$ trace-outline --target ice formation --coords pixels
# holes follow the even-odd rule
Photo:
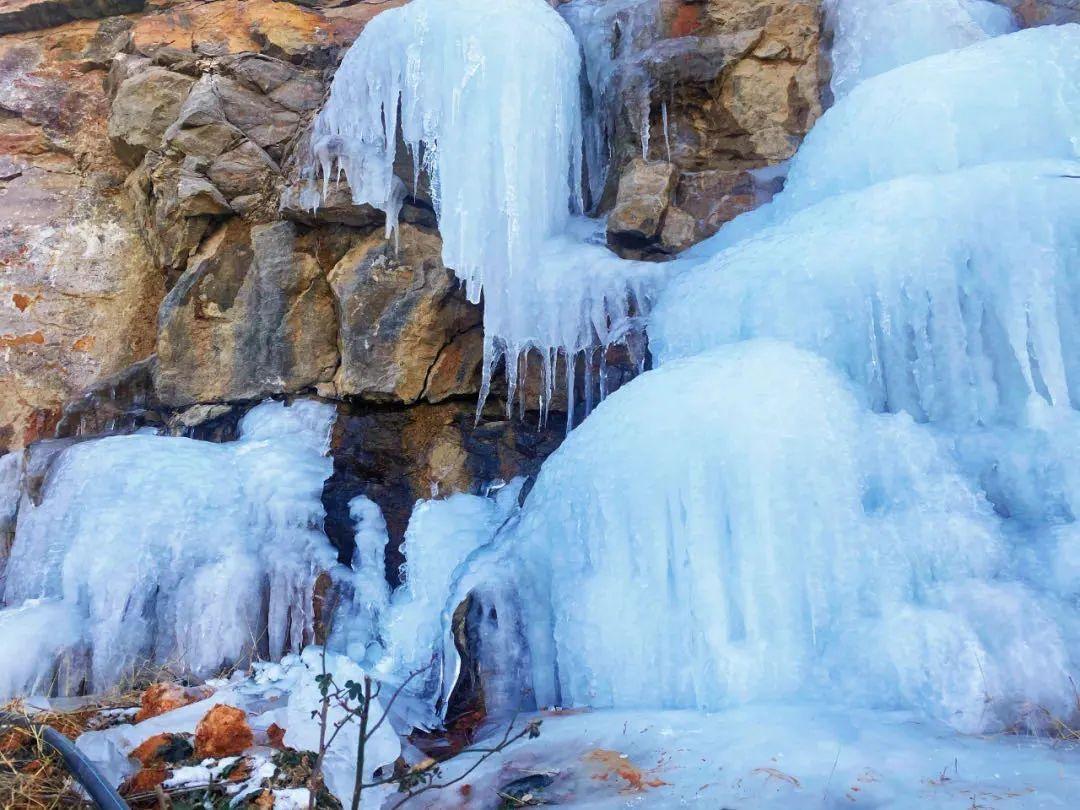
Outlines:
[[[782,343],[749,341],[663,365],[620,389],[575,431],[543,468],[518,523],[502,537],[489,574],[517,567],[516,597],[499,607],[499,615],[524,614],[537,704],[716,708],[752,700],[817,696],[892,708],[913,706],[967,731],[1001,726],[1025,699],[1067,712],[1072,658],[1061,628],[1070,626],[1067,603],[1031,590],[1012,574],[1011,550],[990,507],[908,415],[878,415],[866,409],[825,359]]]
[[[771,224],[825,198],[913,174],[941,174],[986,163],[1046,159],[1074,160],[1080,157],[1080,82],[1080,24],[1024,30],[916,61],[862,82],[820,118],[793,159],[784,189],[771,203],[737,217],[713,237],[687,252],[693,257],[706,258]]]
[[[517,507],[523,479],[517,479],[493,488],[487,496],[456,493],[447,498],[417,501],[401,549],[406,559],[401,571],[402,583],[388,598],[382,572],[382,550],[388,542],[384,520],[376,504],[361,496],[352,503],[352,512],[357,528],[357,560],[351,582],[352,598],[339,615],[342,626],[330,643],[393,684],[407,683],[406,694],[411,701],[404,711],[415,726],[438,723],[432,709],[457,676],[452,633],[452,614],[457,605],[451,586],[458,571],[480,547],[487,545]]]
[[[645,282],[658,276],[655,266],[617,261],[593,236],[597,223],[581,218],[582,136],[579,47],[568,25],[543,0],[418,0],[383,13],[370,22],[344,58],[312,134],[312,149],[325,182],[341,171],[348,178],[356,204],[368,203],[386,211],[389,234],[406,193],[404,182],[394,174],[399,132],[411,159],[414,186],[427,176],[443,242],[443,260],[465,284],[468,298],[477,303],[483,292],[485,345],[484,400],[496,365],[504,362],[512,401],[516,387],[519,361],[536,349],[543,365],[544,408],[551,400],[559,356],[572,374],[581,354],[619,340],[650,304]]]
[[[640,62],[641,55],[657,40],[659,3],[655,0],[575,0],[561,6],[559,10],[581,44],[587,94],[583,100],[583,124],[584,154],[590,203],[595,206],[602,196],[608,176],[608,167],[619,114],[624,109],[636,115],[643,156],[647,157],[650,138],[651,84]]]
[[[1021,420],[1033,393],[1059,408],[1080,404],[1080,288],[1075,270],[1080,259],[1080,179],[1080,161],[997,162],[937,176],[913,175],[826,199],[722,252],[671,283],[650,324],[650,346],[659,362],[690,356],[708,348],[760,335],[788,340],[828,357],[857,382],[874,410],[907,411],[917,418],[962,426]]]
[[[1016,25],[1010,9],[986,0],[825,0],[827,27],[833,38],[831,88],[836,99],[845,95],[862,80],[932,55],[960,48],[1016,30]]]
[[[239,441],[223,444],[149,435],[116,436],[74,444],[53,461],[39,504],[26,495],[20,504],[16,534],[5,572],[0,640],[0,685],[7,693],[40,690],[66,692],[107,688],[134,667],[149,662],[180,663],[197,676],[211,675],[222,666],[260,653],[278,657],[310,639],[314,577],[335,564],[334,552],[322,531],[321,487],[332,471],[327,453],[334,408],[311,401],[299,401],[289,407],[275,401],[262,404],[244,416]],[[58,629],[47,637],[34,632],[45,624]]]

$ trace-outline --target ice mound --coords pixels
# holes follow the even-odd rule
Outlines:
[[[867,404],[876,410],[906,411],[916,418],[963,427],[1021,421],[1033,394],[1052,406],[1080,405],[1080,284],[1074,271],[1080,261],[1080,178],[1080,162],[997,163],[942,175],[901,178],[816,204],[699,264],[670,283],[650,322],[650,346],[659,363],[758,335],[788,340],[828,357],[864,391]]]
[[[827,28],[833,37],[831,90],[838,99],[863,80],[928,56],[960,48],[1016,30],[1016,24],[1010,9],[986,0],[825,0]]]
[[[545,464],[516,525],[504,532],[495,550],[475,560],[463,582],[474,589],[517,572],[498,616],[523,616],[537,704],[716,709],[726,705],[791,696],[829,698],[875,706],[916,708],[966,731],[1002,727],[1026,700],[1067,712],[1072,694],[1067,674],[1072,655],[1057,619],[1067,610],[1047,594],[1036,594],[1011,575],[1011,551],[989,504],[970,487],[928,433],[905,414],[892,416],[870,413],[825,359],[779,342],[750,341],[670,363],[647,373],[608,398]]]
[[[404,695],[412,702],[405,710],[416,726],[436,724],[435,703],[447,692],[446,685],[457,677],[456,660],[453,654],[452,617],[457,604],[452,586],[458,571],[477,550],[488,544],[517,507],[523,478],[497,487],[486,496],[457,493],[447,498],[417,501],[410,519],[401,550],[406,560],[401,569],[402,584],[388,597],[382,573],[382,554],[388,540],[384,521],[378,506],[362,496],[351,504],[357,531],[357,560],[352,580],[351,597],[336,618],[341,624],[330,644],[382,677],[398,684],[408,682]]]
[[[443,244],[443,260],[465,284],[470,301],[484,301],[485,352],[484,397],[496,366],[504,361],[512,400],[516,389],[519,360],[534,348],[542,356],[545,406],[550,403],[560,354],[571,375],[581,353],[619,340],[648,306],[648,296],[634,280],[654,275],[654,268],[617,260],[594,234],[603,225],[581,219],[582,131],[579,46],[566,22],[543,0],[416,0],[375,17],[350,49],[335,76],[328,101],[315,122],[311,146],[325,181],[342,171],[349,181],[356,204],[370,204],[387,211],[388,231],[394,227],[406,188],[393,171],[398,154],[398,130],[412,160],[415,183],[423,172],[429,179]]]
[[[707,257],[763,228],[828,197],[912,174],[939,174],[988,163],[1049,159],[1074,160],[1080,157],[1080,84],[1080,24],[1030,29],[980,42],[965,48],[925,58],[862,82],[821,117],[807,136],[792,162],[784,190],[771,203],[735,218],[715,236],[687,251],[691,257]]]
[[[39,503],[24,496],[5,577],[0,625],[0,685],[9,693],[40,689],[62,692],[105,689],[136,666],[147,662],[183,666],[196,676],[209,676],[222,666],[263,654],[276,658],[311,639],[313,580],[335,563],[335,555],[322,530],[321,487],[333,468],[327,453],[334,408],[314,401],[298,401],[290,407],[271,401],[256,407],[243,419],[239,441],[223,444],[149,435],[116,436],[75,444],[62,452],[49,472]],[[40,623],[72,631],[50,633],[48,645],[34,630]],[[58,653],[66,661],[58,671]]]

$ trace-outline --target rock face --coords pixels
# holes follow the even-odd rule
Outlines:
[[[628,71],[637,71],[648,90],[647,132],[641,112],[630,105],[616,116],[608,184],[599,208],[621,207],[615,198],[628,174],[632,183],[638,182],[643,143],[647,143],[646,161],[673,164],[677,169],[670,232],[657,229],[646,239],[662,252],[675,252],[714,233],[724,222],[768,199],[780,187],[764,169],[789,159],[820,113],[829,73],[821,55],[820,32],[822,13],[819,0],[661,0],[657,23],[659,37],[641,44]],[[622,218],[615,218],[611,241],[618,245],[624,237]],[[625,94],[629,104],[633,104],[634,92]]]
[[[251,226],[236,218],[221,227],[206,240],[161,305],[154,382],[160,402],[169,406],[184,406],[199,402],[258,399],[273,394],[304,390],[331,379],[338,364],[337,333],[334,303],[324,274],[313,256],[295,251],[295,228],[288,221]]]
[[[442,243],[437,235],[405,223],[390,242],[378,231],[354,246],[335,266],[329,275],[339,317],[341,364],[335,378],[337,393],[377,401],[413,403],[421,398],[434,403],[455,395],[475,394],[479,389],[482,355],[481,310],[466,301],[454,274],[440,262]]]
[[[373,16],[400,1],[319,10],[274,0],[199,0],[148,5],[142,0],[11,0],[0,10],[0,231],[0,388],[0,454],[52,434],[67,400],[147,358],[158,343],[155,314],[164,296],[230,218],[239,216],[252,227],[279,220],[280,161],[305,120],[320,103],[326,86],[323,73]],[[264,393],[328,375],[286,370],[284,382],[268,384]],[[193,343],[206,337],[208,324],[202,322]],[[291,269],[303,279],[306,265]]]
[[[152,267],[120,189],[127,170],[114,153],[107,133],[109,101],[105,91],[105,68],[125,39],[123,21],[75,22],[52,30],[0,37],[0,264],[0,390],[0,453],[51,434],[66,399],[92,382],[146,356],[153,347],[153,314],[163,293],[162,280]],[[8,32],[55,20],[42,4],[7,4],[3,10]]]

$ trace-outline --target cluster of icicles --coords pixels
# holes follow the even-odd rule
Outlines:
[[[394,169],[402,160],[400,139],[411,160],[412,192],[427,177],[443,243],[442,259],[464,284],[469,301],[484,303],[485,356],[481,408],[500,364],[506,372],[508,411],[526,375],[530,352],[540,359],[540,408],[545,419],[557,387],[566,387],[572,421],[576,374],[585,373],[585,412],[591,411],[594,389],[604,396],[606,348],[623,342],[640,365],[640,329],[664,270],[659,265],[618,260],[604,245],[603,223],[583,217],[583,140],[579,44],[563,19],[545,3],[528,0],[418,0],[375,17],[345,57],[313,130],[312,149],[326,193],[332,180],[344,173],[356,204],[368,204],[385,211],[389,237],[409,191]],[[597,135],[590,138],[590,177],[599,178],[605,170]],[[591,133],[597,129],[595,114],[587,119]],[[519,47],[526,30],[530,47]]]

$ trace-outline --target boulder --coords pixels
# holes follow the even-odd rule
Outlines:
[[[678,168],[672,163],[661,161],[648,162],[636,157],[628,165],[620,177],[615,207],[609,217],[607,225],[609,242],[616,244],[638,245],[656,240],[663,225],[664,216],[672,200],[678,178]]]
[[[229,204],[222,194],[206,177],[189,170],[181,169],[177,190],[177,213],[183,217],[189,217],[226,214],[231,211]]]
[[[291,222],[252,226],[233,218],[217,229],[200,247],[162,305],[158,320],[157,364],[154,371],[155,389],[162,404],[174,407],[203,403],[264,398],[268,395],[301,391],[332,379],[338,363],[337,330],[333,296],[318,262],[308,254],[294,252],[295,232]]]
[[[198,724],[195,734],[195,755],[197,759],[218,758],[238,755],[254,744],[254,736],[244,711],[221,703],[211,708]]]
[[[144,768],[158,767],[166,763],[175,763],[180,762],[190,757],[194,750],[189,740],[180,734],[166,733],[159,733],[145,740],[129,754],[129,758],[136,760]]]
[[[119,156],[131,166],[137,165],[148,150],[160,147],[165,132],[177,117],[183,103],[194,83],[191,77],[159,67],[149,66],[126,79],[118,87],[109,118],[108,134]]]
[[[423,398],[434,401],[478,391],[483,348],[478,336],[482,317],[479,307],[469,303],[452,272],[441,263],[441,239],[435,234],[403,222],[389,241],[379,231],[355,245],[334,267],[328,276],[338,312],[341,361],[335,380],[338,394],[376,401],[413,403]]]

